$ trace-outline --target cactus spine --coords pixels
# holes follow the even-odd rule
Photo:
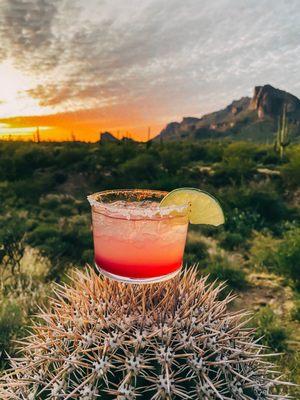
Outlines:
[[[214,400],[286,399],[279,389],[282,383],[274,370],[274,366],[267,361],[262,347],[253,338],[253,331],[245,328],[247,321],[243,312],[228,312],[227,305],[235,296],[229,295],[223,300],[217,299],[223,285],[209,285],[206,278],[197,279],[195,268],[185,272],[180,276],[164,283],[152,285],[125,285],[102,278],[90,269],[87,273],[77,272],[73,287],[58,287],[50,311],[41,313],[42,323],[36,323],[33,334],[22,343],[23,356],[12,361],[12,371],[4,376],[0,389],[0,398],[24,400],[43,399],[59,400],[64,399],[78,399],[82,400],[103,399],[132,400],[137,399],[150,400],[193,399]]]

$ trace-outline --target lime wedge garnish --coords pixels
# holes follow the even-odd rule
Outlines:
[[[207,193],[198,189],[192,188],[180,188],[172,191],[165,196],[162,200],[160,204],[161,207],[176,205],[177,206],[188,204],[190,205],[189,212],[189,220],[191,224],[205,224],[209,225],[218,226],[224,223],[225,221],[224,215],[221,207],[218,201],[214,197]]]

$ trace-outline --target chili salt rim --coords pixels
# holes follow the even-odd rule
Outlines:
[[[181,205],[176,205],[160,207],[158,202],[158,207],[154,209],[148,208],[137,207],[136,204],[130,208],[130,202],[127,203],[126,207],[123,207],[114,203],[106,203],[101,201],[101,197],[104,198],[110,195],[116,195],[121,194],[130,196],[135,195],[140,195],[142,199],[135,201],[148,200],[150,196],[162,199],[168,192],[163,191],[136,189],[129,190],[131,189],[124,190],[120,189],[121,190],[111,190],[99,192],[86,196],[92,208],[100,213],[106,214],[113,217],[120,218],[133,219],[138,218],[142,219],[165,218],[174,218],[186,215],[188,210],[189,204]],[[176,213],[175,215],[171,215],[171,213]]]

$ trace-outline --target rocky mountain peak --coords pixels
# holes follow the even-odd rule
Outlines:
[[[278,127],[278,121],[285,109],[289,127],[290,133],[295,139],[300,138],[300,101],[296,96],[267,84],[254,87],[253,97],[243,97],[238,100],[235,100],[224,109],[204,115],[200,118],[190,117],[184,117],[181,122],[172,122],[166,126],[154,140],[166,139],[166,140],[205,139],[213,139],[230,138],[236,140],[251,140],[261,142],[268,142],[273,140],[276,135]]]
[[[289,93],[279,89],[275,88],[267,83],[266,85],[262,86],[255,86],[253,96],[250,105],[251,109],[257,110],[258,116],[259,119],[263,119],[267,116],[273,117],[277,117],[281,115],[285,106],[287,113],[300,113],[300,100],[295,96]]]

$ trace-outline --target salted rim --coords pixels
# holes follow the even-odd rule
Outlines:
[[[174,205],[159,207],[159,202],[157,209],[150,209],[134,206],[130,207],[130,202],[128,202],[126,208],[112,203],[106,203],[100,199],[111,194],[119,194],[138,195],[138,194],[143,195],[145,200],[152,196],[157,198],[161,197],[162,198],[170,192],[144,189],[120,189],[118,190],[110,190],[98,192],[87,196],[89,202],[94,211],[116,218],[137,219],[135,218],[142,219],[169,218],[175,218],[181,216],[187,215],[188,205]]]

